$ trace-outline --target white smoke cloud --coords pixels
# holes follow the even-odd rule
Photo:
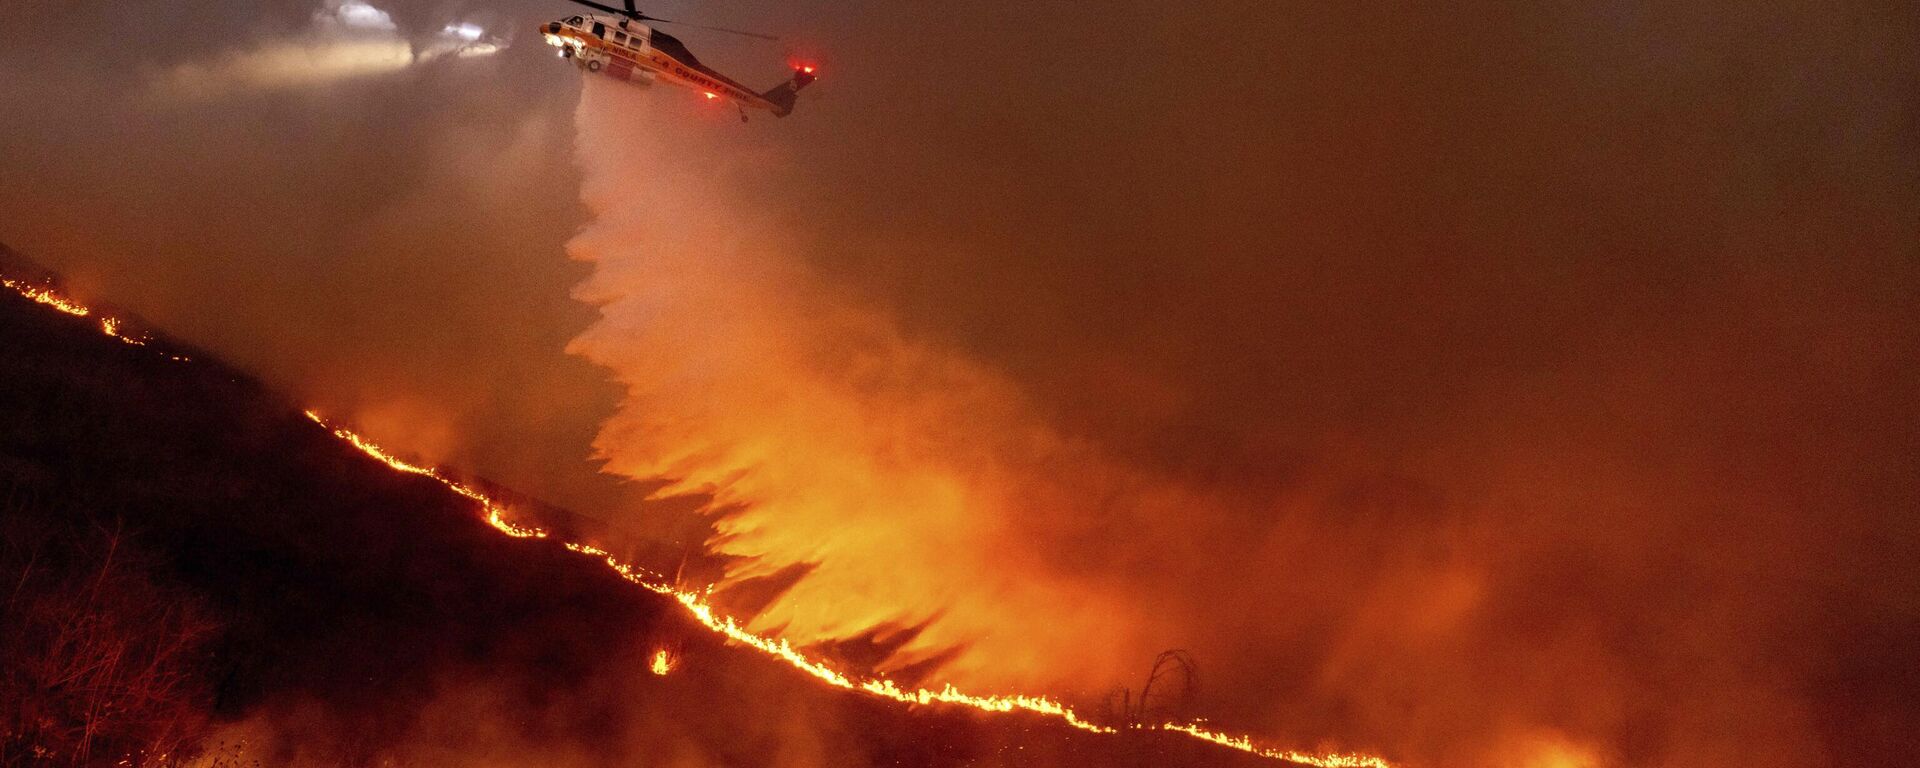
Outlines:
[[[597,218],[568,249],[597,270],[580,294],[601,305],[602,321],[575,340],[570,350],[610,369],[629,395],[595,442],[612,472],[636,478],[671,478],[669,492],[712,493],[718,509],[741,508],[716,520],[715,551],[739,558],[730,575],[736,582],[802,566],[810,572],[757,617],[755,626],[801,642],[834,640],[887,624],[926,625],[894,663],[910,663],[955,648],[965,648],[942,669],[943,678],[992,691],[1020,690],[1041,682],[1101,680],[1152,655],[1139,633],[1137,609],[1097,579],[1053,561],[1042,545],[1105,522],[1087,506],[1118,492],[1124,476],[1095,451],[1050,429],[1007,377],[952,349],[906,336],[888,313],[843,296],[807,273],[773,228],[755,224],[735,197],[737,177],[698,158],[725,158],[738,149],[706,146],[698,133],[666,138],[673,128],[633,132],[628,110],[647,94],[592,79],[579,116],[585,199]]]
[[[388,12],[360,0],[335,0],[314,13],[310,27],[296,36],[259,41],[249,46],[232,48],[211,58],[181,64],[151,76],[154,92],[175,98],[206,99],[236,92],[253,92],[312,87],[346,80],[395,72],[437,59],[482,57],[498,53],[506,43],[478,24],[462,21],[449,22],[440,31],[416,40],[405,35]]]
[[[337,25],[350,29],[374,30],[391,32],[397,30],[397,26],[389,13],[359,0],[337,0],[315,13],[314,20],[318,26]]]

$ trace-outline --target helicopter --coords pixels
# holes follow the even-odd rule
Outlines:
[[[748,108],[766,110],[781,118],[792,112],[799,91],[816,80],[814,65],[797,65],[790,80],[763,92],[757,92],[699,62],[679,40],[644,23],[669,23],[770,40],[776,38],[752,32],[676,22],[646,15],[635,8],[634,0],[624,0],[624,7],[615,7],[588,0],[571,1],[611,15],[583,14],[552,22],[538,28],[546,42],[585,71],[640,85],[648,85],[657,80],[701,92],[708,100],[728,100],[739,108],[742,121],[746,122]]]

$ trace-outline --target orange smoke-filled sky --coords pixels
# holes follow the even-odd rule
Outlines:
[[[784,47],[682,34],[703,59],[749,84],[772,84],[791,54],[823,66],[793,117],[746,124],[683,93],[586,84],[528,32],[565,4],[372,3],[275,2],[85,8],[28,0],[0,20],[0,240],[73,275],[80,291],[130,307],[396,446],[464,466],[644,534],[688,544],[716,525],[738,576],[808,569],[761,619],[806,638],[841,635],[877,621],[927,625],[896,665],[959,648],[941,673],[958,680],[1098,695],[1138,681],[1155,651],[1184,646],[1201,662],[1205,710],[1222,722],[1295,741],[1374,749],[1420,764],[1900,765],[1916,757],[1915,582],[1920,316],[1920,35],[1912,12],[1882,4],[1460,6],[1421,9],[1226,2],[1181,5],[1032,3],[657,5],[657,15],[782,32]],[[660,474],[742,506],[717,519],[640,500]],[[476,23],[503,47],[487,57],[420,57],[451,23]],[[298,77],[281,76],[288,51],[328,51]],[[52,33],[107,25],[110,38]]]

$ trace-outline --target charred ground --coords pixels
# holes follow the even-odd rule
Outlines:
[[[477,517],[471,504],[430,479],[394,472],[348,447],[247,375],[156,333],[148,346],[132,346],[100,333],[96,320],[68,316],[8,292],[0,296],[0,499],[4,499],[5,642],[0,762],[10,765],[160,764],[192,757],[227,765],[545,764],[750,765],[1181,765],[1262,763],[1181,740],[1145,736],[1097,737],[1025,717],[987,718],[939,707],[907,709],[817,686],[780,665],[722,644],[684,619],[665,598],[642,591],[552,542],[504,538]],[[46,278],[32,263],[0,248],[0,270],[12,278]],[[675,648],[681,663],[665,677],[646,671],[653,652]]]

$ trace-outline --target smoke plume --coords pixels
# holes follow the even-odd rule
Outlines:
[[[557,14],[552,3],[517,0],[473,13],[440,2],[368,2],[391,20],[316,0],[91,6],[28,0],[0,24],[0,238],[70,274],[82,298],[107,297],[420,460],[449,462],[646,535],[695,543],[709,527],[733,577],[722,598],[768,627],[907,675],[1097,699],[1123,685],[1137,695],[1153,653],[1184,647],[1202,672],[1191,713],[1289,745],[1373,749],[1418,765],[1900,765],[1917,763],[1915,560],[1920,329],[1920,30],[1907,10],[1874,3],[1305,6],[1234,0],[1198,4],[759,2],[648,10],[778,33],[823,70],[791,118],[747,124],[687,93],[610,88],[521,39],[496,55],[283,86],[158,90],[144,73],[214,72],[279,43],[360,38],[427,44],[466,20],[504,36]],[[688,34],[702,59],[749,83],[770,85],[785,54]],[[678,495],[677,506],[632,503],[634,488]],[[588,442],[620,477],[596,475]]]
[[[1187,155],[1177,174],[1120,153],[1126,131],[1163,128],[1171,118],[1106,114],[1065,154],[998,168],[1053,128],[910,113],[884,119],[922,132],[845,159],[870,176],[817,173],[799,145],[719,130],[731,115],[589,81],[577,118],[588,227],[568,248],[595,271],[577,295],[602,313],[570,350],[610,370],[627,392],[595,443],[609,471],[712,498],[713,550],[733,558],[728,582],[765,628],[802,641],[877,641],[887,667],[993,690],[1051,690],[1091,699],[1122,685],[1137,691],[1155,651],[1182,646],[1201,661],[1199,714],[1300,746],[1370,749],[1426,765],[1776,765],[1887,761],[1914,748],[1887,726],[1920,712],[1889,660],[1917,612],[1885,591],[1911,541],[1912,393],[1914,232],[1890,145],[1833,140],[1800,149],[1805,176],[1760,191],[1750,166],[1786,163],[1765,137],[1822,124],[1778,97],[1696,107],[1646,94],[1658,108],[1705,122],[1637,126],[1606,99],[1643,97],[1648,86],[1626,71],[1592,83],[1563,70],[1514,74],[1499,92],[1450,93],[1412,60],[1383,54],[1385,106],[1344,102],[1287,134],[1342,149],[1336,156],[1277,156],[1230,116],[1172,144]],[[1576,88],[1586,132],[1615,138],[1646,130],[1690,151],[1581,140],[1537,109],[1560,88]],[[1166,177],[1197,185],[1125,200]],[[1818,30],[1785,47],[1824,50]],[[1335,137],[1340,121],[1378,132]]]
[[[579,297],[600,306],[602,319],[572,344],[572,351],[614,371],[628,396],[595,443],[613,473],[672,481],[661,492],[711,494],[715,552],[738,559],[727,576],[733,583],[786,576],[756,624],[803,643],[842,638],[881,626],[922,629],[883,669],[919,662],[959,647],[944,670],[956,680],[987,687],[1106,679],[1145,650],[1138,608],[1097,568],[1056,555],[1061,541],[1091,540],[1139,511],[1120,471],[1096,447],[1055,431],[1007,376],[938,342],[912,338],[888,314],[836,289],[793,257],[791,233],[774,218],[755,216],[736,194],[774,154],[691,139],[693,132],[624,128],[631,115],[671,109],[594,84],[582,102],[580,133],[584,195],[595,222],[568,246],[571,254],[596,266]],[[1090,508],[1087,500],[1103,498],[1110,510]]]

